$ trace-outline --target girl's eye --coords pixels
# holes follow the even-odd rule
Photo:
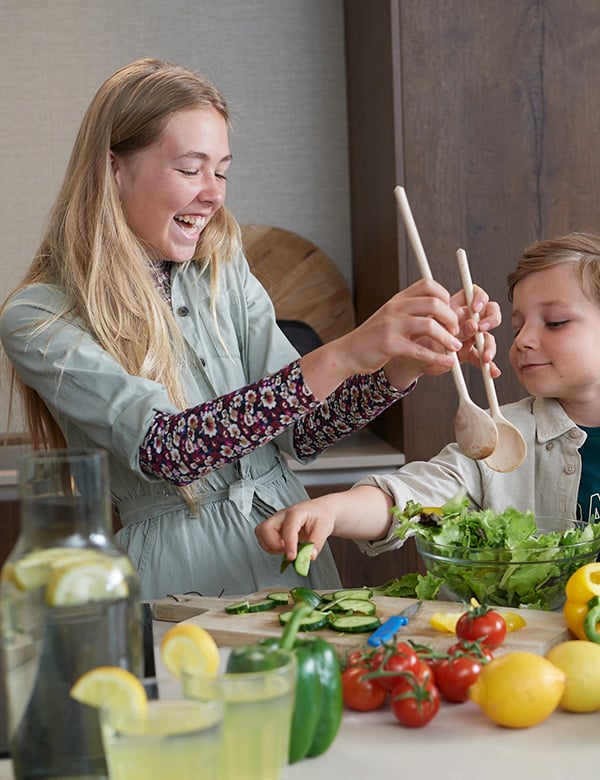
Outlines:
[[[191,177],[196,175],[200,172],[197,170],[186,170],[180,169],[179,172],[181,172],[184,176],[188,176]]]
[[[565,320],[561,321],[554,321],[546,323],[546,327],[550,329],[557,329],[567,324],[569,320]]]
[[[227,181],[227,176],[226,176],[223,174],[218,173],[214,175],[217,176],[215,177],[221,180],[226,181]]]

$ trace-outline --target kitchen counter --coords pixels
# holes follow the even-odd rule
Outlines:
[[[578,776],[593,777],[598,757],[598,735],[600,731],[600,713],[578,714],[556,711],[540,725],[527,729],[505,729],[494,724],[471,701],[461,704],[443,703],[437,717],[423,728],[413,729],[404,728],[396,721],[388,704],[381,710],[371,713],[345,712],[340,731],[329,751],[320,757],[303,761],[288,767],[286,780],[361,780],[380,777],[402,777],[420,780],[565,780]],[[157,649],[164,634],[173,624],[154,620],[154,644]],[[10,760],[0,761],[0,780],[13,780]],[[157,652],[157,673],[163,673],[162,663]]]
[[[389,709],[371,713],[346,713],[338,737],[328,752],[320,757],[303,761],[288,768],[286,780],[363,780],[367,778],[402,777],[418,780],[564,780],[579,776],[593,777],[598,758],[598,734],[600,730],[600,713],[580,714],[557,712],[539,726],[522,730],[504,729],[490,722],[474,704],[443,705],[437,717],[422,729],[407,729],[397,723]],[[9,761],[0,761],[0,780],[13,780]]]

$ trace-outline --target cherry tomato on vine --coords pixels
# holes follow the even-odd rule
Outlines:
[[[460,616],[456,625],[456,635],[459,639],[469,641],[481,640],[482,644],[494,650],[501,645],[506,635],[506,624],[503,618],[499,613],[484,607],[474,607]]]
[[[401,673],[395,680],[392,690],[396,695],[413,690],[415,686],[423,686],[434,685],[435,681],[434,674],[430,665],[419,659],[418,665],[414,668]]]
[[[464,640],[460,640],[448,648],[447,655],[452,656],[458,653],[466,654],[482,662],[486,663],[493,659],[494,657],[492,649],[478,640],[473,642]]]
[[[364,666],[348,666],[342,673],[342,681],[343,701],[345,706],[350,709],[364,712],[379,709],[385,703],[387,696],[387,692],[382,688],[372,679],[364,679],[368,671]]]
[[[395,648],[376,653],[372,660],[372,669],[381,671],[383,676],[373,678],[378,685],[387,691],[391,691],[402,672],[415,671],[419,668],[421,662],[418,655],[409,645],[402,643],[398,643]],[[390,676],[396,673],[396,676]]]
[[[465,702],[468,698],[468,689],[476,680],[482,668],[482,664],[476,659],[468,655],[456,655],[445,660],[436,665],[435,672],[435,683],[442,697],[450,702]]]
[[[353,666],[361,666],[365,668],[370,668],[371,662],[369,655],[359,650],[355,650],[348,653],[345,659],[344,668],[347,668]]]
[[[416,728],[424,726],[434,718],[440,707],[440,693],[430,678],[425,684],[415,681],[407,688],[405,680],[400,681],[393,689],[391,695],[391,701],[392,709],[396,718],[403,726]]]

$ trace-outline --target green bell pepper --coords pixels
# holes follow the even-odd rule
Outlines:
[[[280,639],[265,639],[253,645],[233,649],[226,668],[228,672],[249,672],[272,668],[278,649],[292,650],[296,659],[296,677],[295,700],[290,736],[289,759],[290,764],[309,757],[315,757],[325,752],[334,741],[341,723],[343,707],[340,660],[336,652],[328,642],[318,637],[297,638],[298,627],[303,620],[313,609],[303,601],[295,606],[292,617],[286,626]]]

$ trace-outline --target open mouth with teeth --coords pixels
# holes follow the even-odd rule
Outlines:
[[[179,215],[174,217],[181,228],[185,231],[191,234],[195,234],[202,231],[206,223],[206,218],[201,216],[189,215]]]

